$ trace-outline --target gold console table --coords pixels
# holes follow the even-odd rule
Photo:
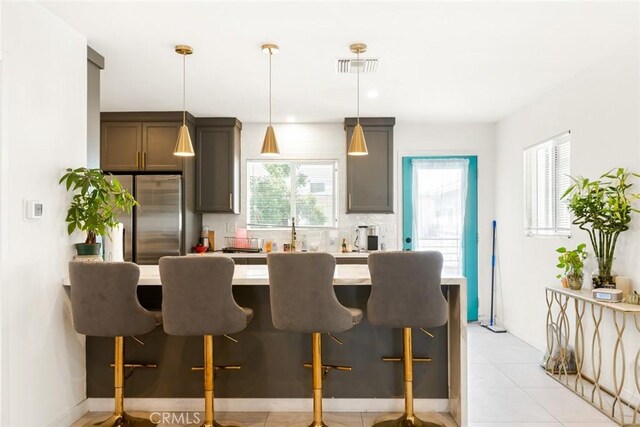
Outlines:
[[[608,303],[593,299],[591,290],[576,291],[556,286],[548,286],[546,290],[547,314],[547,355],[556,355],[555,359],[550,356],[545,365],[547,374],[561,383],[621,426],[640,426],[640,341],[636,335],[632,341],[628,340],[626,350],[624,337],[640,331],[640,306],[624,303]],[[628,323],[631,324],[630,331],[625,335]],[[571,310],[574,314],[570,318]]]

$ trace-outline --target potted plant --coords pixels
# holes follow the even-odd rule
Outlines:
[[[584,261],[587,257],[586,244],[583,243],[578,245],[576,249],[572,250],[568,250],[564,247],[561,247],[555,250],[559,253],[557,268],[563,269],[563,273],[557,275],[557,278],[561,278],[564,287],[568,287],[574,290],[579,290],[582,288],[583,278],[583,273]]]
[[[78,255],[95,255],[100,253],[100,244],[96,242],[96,236],[101,235],[109,235],[110,230],[119,224],[118,216],[121,212],[130,213],[132,209],[137,203],[134,198],[127,190],[123,189],[119,181],[111,175],[107,176],[99,169],[90,169],[82,167],[74,169],[68,168],[59,181],[60,184],[64,183],[67,190],[74,193],[66,218],[68,225],[67,230],[70,236],[76,229],[86,232],[87,236],[84,243],[75,244]]]
[[[630,192],[633,184],[629,182],[632,177],[639,177],[639,174],[632,173],[623,168],[618,168],[605,173],[597,181],[582,177],[570,177],[573,182],[563,195],[562,199],[568,198],[568,208],[573,215],[573,223],[588,233],[598,267],[597,273],[593,275],[593,282],[594,288],[615,286],[612,271],[616,245],[620,234],[628,230],[634,212],[640,212],[632,204],[634,200],[640,198],[640,194]]]

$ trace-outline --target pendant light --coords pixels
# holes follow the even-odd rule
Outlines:
[[[180,126],[177,142],[173,154],[176,156],[181,156],[186,157],[195,155],[189,131],[186,125],[186,56],[192,54],[193,50],[190,46],[184,45],[177,45],[175,48],[175,52],[183,56],[183,122],[181,128]]]
[[[359,119],[360,113],[360,69],[362,68],[360,62],[360,53],[365,53],[367,48],[366,44],[358,43],[350,45],[350,50],[357,55],[356,66],[357,64],[357,122],[356,122],[348,149],[348,155],[359,156],[368,155],[368,151],[362,126],[361,127]]]
[[[272,70],[272,55],[279,52],[279,47],[274,44],[264,44],[262,47],[262,51],[269,54],[269,125],[267,128],[261,151],[261,155],[266,156],[277,156],[280,154],[274,130],[272,126],[272,76],[271,78]]]

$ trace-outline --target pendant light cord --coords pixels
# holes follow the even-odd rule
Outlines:
[[[273,49],[269,48],[269,126],[273,125],[272,124],[272,53],[273,55],[272,50]]]
[[[187,125],[186,124],[186,55],[187,54],[183,53],[183,126]]]
[[[357,67],[358,65],[357,72],[357,122],[358,126],[360,124],[359,120],[360,110],[359,96],[360,92],[360,78],[359,80],[360,72],[360,62],[359,57],[360,59],[360,53],[358,49],[357,54]]]

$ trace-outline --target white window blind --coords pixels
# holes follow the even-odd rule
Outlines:
[[[567,201],[559,199],[570,184],[570,130],[559,135],[528,148],[524,151],[525,195],[525,234],[531,236],[570,236],[570,217],[567,205]]]
[[[305,227],[337,227],[337,161],[275,161],[249,160],[247,164],[248,202],[249,207],[247,223],[250,228],[290,227],[292,217],[296,217],[296,226]]]

